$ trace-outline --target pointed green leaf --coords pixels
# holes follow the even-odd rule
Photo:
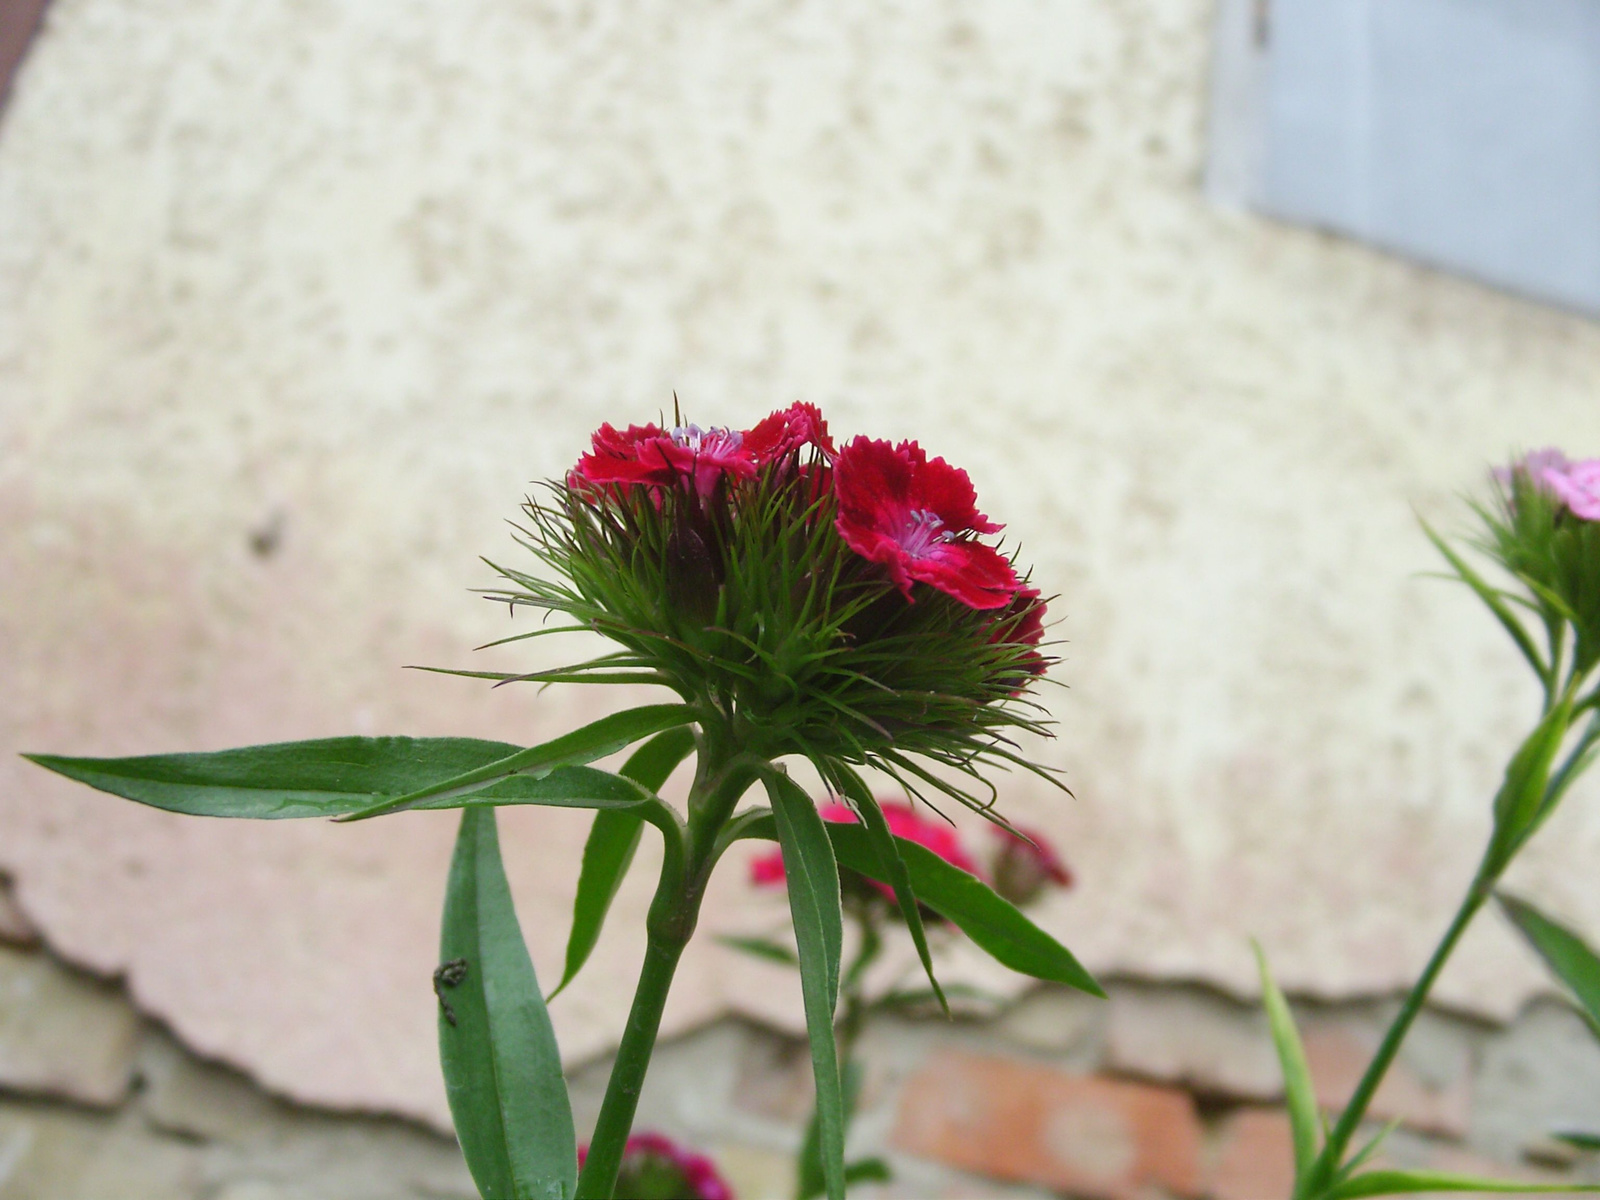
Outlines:
[[[561,992],[582,968],[598,939],[608,910],[634,857],[642,832],[643,818],[640,814],[623,810],[598,812],[585,846],[575,897],[573,922],[568,941],[563,977],[550,998]],[[649,792],[656,792],[694,747],[693,733],[686,726],[661,732],[634,753],[618,773]]]
[[[1592,1133],[1573,1131],[1558,1131],[1552,1133],[1552,1137],[1577,1149],[1591,1151],[1600,1150],[1600,1133]]]
[[[123,758],[82,758],[29,754],[30,761],[97,789],[155,807],[192,815],[270,819],[340,816],[354,812],[390,797],[409,793],[516,755],[520,748],[506,743],[463,738],[342,737],[245,747],[208,753],[182,753]]]
[[[1359,1200],[1366,1197],[1420,1193],[1451,1192],[1530,1193],[1591,1193],[1600,1191],[1600,1184],[1563,1183],[1546,1185],[1517,1181],[1489,1180],[1449,1173],[1424,1171],[1378,1170],[1343,1181],[1321,1195],[1317,1200]]]
[[[1600,958],[1576,934],[1544,915],[1527,902],[1501,892],[1496,895],[1502,910],[1540,955],[1552,971],[1570,990],[1580,1004],[1592,1028],[1600,1035]]]
[[[796,1200],[809,1200],[824,1195],[826,1188],[820,1153],[818,1111],[814,1106],[807,1123],[797,1161]],[[844,1127],[847,1134],[854,1115],[862,1082],[862,1070],[859,1063],[853,1060],[844,1062],[842,1069],[844,1108]],[[869,1175],[852,1174],[853,1169],[882,1161],[871,1159],[845,1165],[844,1180],[848,1184],[876,1177]],[[881,1178],[888,1179],[887,1166],[883,1166],[886,1174]]]
[[[1554,705],[1519,747],[1507,765],[1502,784],[1494,799],[1495,838],[1506,854],[1512,852],[1533,832],[1533,825],[1541,816],[1552,767],[1571,724],[1571,701],[1569,697]]]
[[[631,811],[637,816],[646,805],[661,805],[654,793],[621,776],[592,767],[562,766],[537,776],[514,775],[465,794],[454,792],[422,799],[409,806],[407,811],[524,805]]]
[[[1464,559],[1441,537],[1426,522],[1422,522],[1423,531],[1460,577],[1479,597],[1502,625],[1541,679],[1546,679],[1548,671],[1532,640],[1524,628],[1511,612],[1501,595],[1468,565]]]
[[[778,840],[783,852],[787,887],[800,964],[803,1000],[816,1084],[816,1108],[821,1162],[828,1200],[844,1200],[843,1153],[845,1115],[834,1025],[842,952],[842,911],[837,866],[828,830],[811,798],[785,774],[774,771],[765,776]]]
[[[1291,1125],[1297,1179],[1303,1179],[1316,1156],[1319,1113],[1305,1052],[1285,998],[1273,979],[1260,945],[1252,942],[1262,984],[1263,1000],[1285,1083],[1286,1102]]]
[[[466,1161],[481,1195],[499,1200],[564,1200],[575,1192],[577,1172],[575,1136],[557,1044],[520,928],[501,862],[494,811],[475,808],[464,810],[449,877],[441,938],[441,965],[435,975],[441,1062],[454,1124]]]
[[[1373,1135],[1358,1153],[1350,1158],[1340,1170],[1338,1174],[1341,1179],[1352,1175],[1371,1158],[1403,1123],[1403,1118],[1393,1118]],[[1325,1112],[1322,1116],[1321,1125],[1324,1143],[1329,1135],[1328,1121]]]
[[[897,848],[897,842],[875,798],[858,774],[841,764],[838,768],[848,798],[854,801],[878,864],[875,877],[890,882],[901,914],[909,931],[933,993],[946,1017],[950,1015],[948,1001],[935,975],[921,915],[909,874]]]
[[[950,920],[981,948],[1003,965],[1041,980],[1062,983],[1103,998],[1105,992],[1069,951],[981,880],[952,865],[927,848],[897,837],[897,847],[917,900]],[[871,878],[879,878],[879,860],[868,841],[867,831],[857,824],[825,822],[839,864]],[[775,839],[775,830],[770,818],[753,819],[741,831],[741,836]]]
[[[794,950],[780,942],[766,938],[729,935],[717,935],[715,939],[718,943],[748,955],[781,965],[795,967],[799,966],[799,958]]]
[[[885,1183],[893,1181],[892,1170],[884,1159],[876,1157],[851,1161],[845,1167],[845,1182],[850,1185],[865,1182]]]
[[[371,806],[351,815],[347,820],[359,820],[416,807],[422,800],[434,800],[433,807],[446,807],[445,801],[479,792],[515,776],[536,778],[562,766],[580,765],[596,760],[665,730],[688,725],[695,719],[695,710],[684,704],[643,706],[607,716],[549,742],[516,753],[492,763]]]

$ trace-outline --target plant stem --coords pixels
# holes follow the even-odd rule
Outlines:
[[[677,964],[695,928],[706,884],[720,850],[717,836],[755,775],[752,765],[739,757],[722,754],[707,730],[701,738],[696,777],[690,789],[686,845],[681,855],[667,854],[647,920],[648,944],[635,994],[575,1194],[575,1200],[608,1200],[612,1195]]]
[[[1471,920],[1492,894],[1495,877],[1481,867],[1449,926],[1422,973],[1406,997],[1317,1159],[1307,1180],[1303,1196],[1316,1197],[1333,1183],[1351,1138],[1360,1124],[1382,1080],[1425,1002],[1433,984]]]
[[[629,1015],[576,1192],[576,1200],[605,1200],[612,1195],[642,1086],[655,1043],[668,991],[685,942],[673,942],[651,935]]]

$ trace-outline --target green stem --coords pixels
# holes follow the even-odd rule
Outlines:
[[[576,1193],[576,1200],[605,1200],[612,1195],[644,1079],[654,1047],[670,984],[685,944],[650,937],[641,974]]]
[[[709,737],[702,736],[695,780],[690,791],[686,846],[676,855],[669,849],[647,920],[648,942],[641,973],[575,1195],[575,1200],[607,1200],[612,1196],[676,967],[695,927],[708,878],[722,847],[718,836],[742,794],[754,778],[754,768],[742,757],[720,755]]]
[[[1316,1161],[1308,1179],[1305,1195],[1317,1197],[1333,1183],[1347,1148],[1411,1026],[1420,1012],[1436,979],[1471,920],[1492,894],[1495,877],[1481,867],[1472,885],[1421,975],[1407,995]]]

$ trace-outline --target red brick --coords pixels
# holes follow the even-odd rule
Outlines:
[[[1133,1200],[1155,1187],[1180,1196],[1197,1196],[1201,1189],[1201,1128],[1190,1096],[1178,1090],[1087,1076],[1072,1076],[1041,1065],[1009,1058],[948,1051],[938,1054],[904,1083],[893,1141],[901,1150],[999,1179],[1035,1183],[1083,1197]]]
[[[1401,1062],[1392,1063],[1366,1114],[1372,1120],[1386,1122],[1398,1118],[1406,1127],[1459,1139],[1467,1133],[1470,1113],[1470,1086],[1465,1076],[1453,1086],[1445,1088],[1430,1087]],[[1334,1027],[1310,1028],[1304,1035],[1305,1050],[1319,1104],[1334,1113],[1346,1104],[1368,1063],[1375,1046],[1366,1046],[1350,1032]]]
[[[1283,1200],[1292,1193],[1294,1182],[1293,1148],[1288,1118],[1282,1110],[1243,1109],[1230,1116],[1223,1124],[1207,1191],[1214,1200]]]

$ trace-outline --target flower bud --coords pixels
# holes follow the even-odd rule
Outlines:
[[[1020,907],[1035,901],[1049,886],[1068,888],[1073,885],[1073,876],[1048,841],[1035,831],[1020,831],[1013,833],[998,827],[993,827],[998,844],[992,865],[993,887],[999,895]]]

